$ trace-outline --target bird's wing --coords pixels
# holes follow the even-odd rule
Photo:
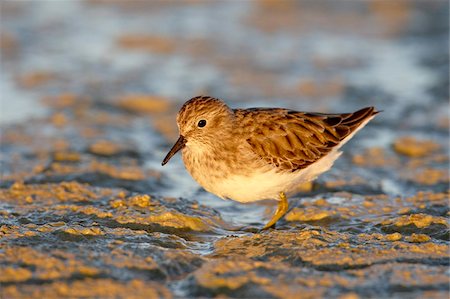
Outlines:
[[[328,154],[333,148],[337,146],[363,123],[377,113],[373,107],[367,107],[353,113],[337,114],[309,113],[282,109],[267,109],[263,108],[241,109],[234,110],[241,134],[254,152],[268,163],[281,170],[288,171],[296,171],[304,168]]]

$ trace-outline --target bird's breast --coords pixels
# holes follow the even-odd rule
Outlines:
[[[215,187],[220,181],[226,179],[230,173],[230,167],[226,159],[223,155],[219,155],[210,150],[197,147],[185,147],[182,152],[183,160],[186,168],[193,178],[204,188],[208,191],[217,195],[222,196],[217,191]]]
[[[247,159],[238,149],[232,150],[221,151],[202,148],[197,146],[193,147],[186,146],[183,150],[182,154],[184,163],[186,168],[193,178],[207,191],[220,197],[235,200],[241,202],[249,202],[257,200],[276,197],[279,188],[271,188],[280,184],[277,179],[277,177],[273,177],[273,172],[270,167],[266,166],[261,169],[260,165],[255,165],[254,159]],[[281,184],[285,185],[284,178]]]

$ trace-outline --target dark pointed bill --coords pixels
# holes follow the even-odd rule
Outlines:
[[[178,139],[166,156],[162,162],[162,166],[164,166],[171,158],[174,155],[185,146],[186,142],[186,140],[184,137],[180,135]]]

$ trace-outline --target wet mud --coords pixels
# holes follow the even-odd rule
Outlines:
[[[86,1],[1,2],[1,58],[2,62],[0,222],[0,298],[191,298],[198,297],[241,298],[449,298],[449,213],[448,4],[444,1],[251,1],[233,2],[187,1],[183,2],[137,1],[116,2],[94,0]],[[204,191],[190,178],[178,156],[163,168],[159,164],[178,135],[174,117],[182,102],[201,93],[223,98],[231,107],[276,106],[323,112],[348,112],[371,104],[384,111],[342,148],[344,153],[331,170],[314,182],[299,186],[299,193],[289,199],[290,209],[273,230],[259,231],[275,210],[275,201],[243,204],[222,200]]]

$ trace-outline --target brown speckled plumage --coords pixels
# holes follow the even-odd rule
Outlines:
[[[367,107],[353,113],[337,114],[310,113],[281,109],[254,108],[250,109],[235,109],[236,120],[239,124],[238,128],[239,134],[243,135],[255,153],[273,166],[286,171],[295,171],[303,169],[324,156],[360,126],[363,122],[377,113],[373,107]]]
[[[280,205],[275,215],[265,228],[272,226],[287,210],[288,204],[284,194],[294,192],[300,183],[312,180],[329,169],[341,153],[337,150],[378,113],[373,107],[367,107],[353,113],[333,114],[299,112],[286,109],[274,108],[231,109],[220,100],[205,96],[200,96],[187,101],[180,110],[177,116],[180,137],[162,162],[164,166],[177,151],[182,150],[184,164],[194,179],[208,191],[222,198],[228,198],[242,202],[249,202],[264,199],[276,199],[279,194]]]

